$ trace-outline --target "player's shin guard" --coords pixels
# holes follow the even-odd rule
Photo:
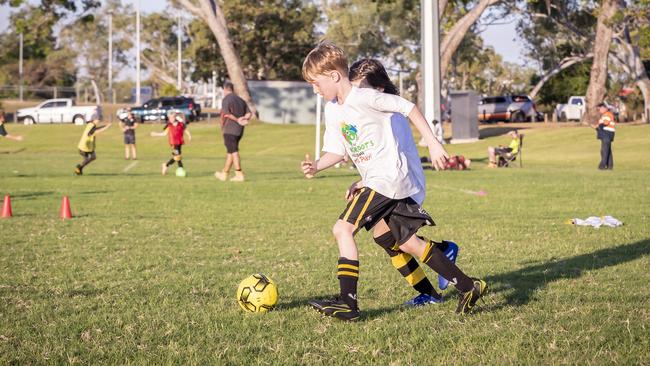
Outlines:
[[[464,292],[471,291],[474,287],[472,279],[465,274],[450,260],[445,256],[438,246],[442,243],[435,243],[425,238],[421,237],[426,243],[426,248],[420,260],[425,263],[440,275],[447,279],[450,283],[454,284],[459,291]]]
[[[357,309],[357,289],[359,273],[359,260],[351,260],[340,256],[338,263],[337,275],[340,285],[340,296],[342,300],[350,306],[350,308]]]
[[[170,166],[174,164],[175,160],[173,158],[169,160],[166,164],[166,166]]]
[[[426,276],[416,259],[409,254],[401,251],[399,248],[395,247],[396,241],[390,232],[386,232],[378,237],[374,238],[375,242],[384,249],[391,258],[391,263],[413,288],[420,293],[428,294],[436,297],[440,297]]]

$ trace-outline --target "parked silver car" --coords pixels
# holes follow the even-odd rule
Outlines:
[[[529,96],[525,95],[505,95],[503,96],[494,96],[484,97],[479,100],[478,109],[478,120],[481,122],[494,122],[498,121],[515,122],[537,121],[539,117],[535,104]]]

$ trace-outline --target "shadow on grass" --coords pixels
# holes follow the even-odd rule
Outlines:
[[[26,150],[26,148],[20,148],[20,149],[8,151],[0,151],[0,154],[16,154],[22,152]]]
[[[36,192],[31,192],[12,194],[11,196],[12,198],[16,198],[30,200],[38,198],[38,197],[52,195],[56,192],[53,191],[34,191]]]
[[[650,254],[650,238],[635,243],[622,245],[572,257],[529,266],[515,271],[486,277],[491,293],[510,292],[505,297],[505,303],[489,307],[493,310],[506,306],[523,306],[530,302],[535,292],[553,282],[558,280],[579,278],[587,271],[596,270],[632,261]]]
[[[496,126],[494,127],[486,127],[479,130],[479,139],[483,139],[491,137],[499,136],[504,135],[513,130],[522,130],[527,129],[526,127],[506,126]]]

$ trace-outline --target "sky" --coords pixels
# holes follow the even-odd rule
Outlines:
[[[526,65],[526,60],[521,55],[522,47],[520,46],[522,42],[517,36],[515,29],[515,21],[504,24],[497,24],[488,26],[482,34],[485,44],[494,47],[495,51],[503,57],[504,61],[506,61],[521,65]],[[141,8],[142,12],[155,12],[164,10],[168,4],[167,0],[140,0]],[[8,25],[8,21],[10,8],[6,5],[0,6],[0,31],[4,31]],[[136,4],[139,0],[124,0],[125,3]]]

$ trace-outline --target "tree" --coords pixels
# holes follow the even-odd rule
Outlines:
[[[605,95],[605,85],[607,78],[607,67],[609,50],[611,43],[613,33],[612,22],[618,7],[618,0],[603,0],[597,19],[596,33],[593,50],[593,62],[590,75],[590,80],[586,95],[586,110],[583,116],[582,124],[595,124],[599,116],[596,108],[597,104],[602,102]]]
[[[411,79],[419,81],[418,67],[420,60],[420,0],[388,0],[371,2],[359,0],[341,0],[333,2],[326,2],[325,10],[328,21],[326,37],[343,47],[352,62],[361,57],[381,57],[391,65],[403,70],[413,69]],[[463,44],[463,40],[472,32],[473,27],[487,8],[501,2],[497,0],[481,0],[477,1],[461,0],[450,1],[438,0],[440,15],[441,47],[441,75],[443,84],[448,81],[447,76],[452,58]]]
[[[254,115],[256,114],[256,109],[251,97],[243,71],[242,64],[237,51],[234,46],[228,30],[226,18],[217,0],[177,0],[186,10],[203,20],[209,26],[216,38],[230,78],[238,95],[245,100]]]
[[[244,74],[247,79],[276,80],[302,80],[301,69],[303,58],[316,43],[315,24],[319,16],[316,7],[301,0],[288,0],[277,2],[261,2],[249,0],[233,0],[223,3],[223,10],[228,22],[228,26],[233,44],[238,51],[242,62]],[[211,78],[213,70],[217,72],[217,76],[221,82],[227,72],[225,64],[219,55],[215,37],[205,23],[200,20],[196,20],[189,24],[188,35],[192,40],[185,53],[195,62],[192,72],[192,80],[207,80]]]
[[[18,36],[23,33],[24,78],[23,83],[34,87],[70,85],[75,82],[76,68],[74,61],[74,54],[68,49],[59,44],[56,34],[55,29],[66,16],[84,17],[88,11],[98,6],[98,1],[85,0],[80,2],[69,0],[42,0],[37,4],[23,0],[0,0],[0,5],[8,4],[19,10],[10,16],[10,25],[0,39],[0,46],[4,51],[0,56],[0,82],[5,83],[18,84],[19,80],[18,65],[19,61]]]
[[[133,8],[128,5],[122,5],[120,0],[108,0],[103,7],[94,9],[83,17],[75,18],[69,23],[63,26],[59,34],[58,40],[70,53],[75,55],[74,59],[78,69],[78,78],[83,79],[94,80],[98,85],[98,89],[107,90],[108,86],[108,76],[107,65],[109,61],[107,49],[107,44],[102,40],[108,40],[108,15],[112,13],[113,32],[112,36],[113,48],[113,57],[112,61],[113,75],[117,75],[126,67],[130,60],[127,53],[132,48],[133,44],[131,37],[133,33]]]

